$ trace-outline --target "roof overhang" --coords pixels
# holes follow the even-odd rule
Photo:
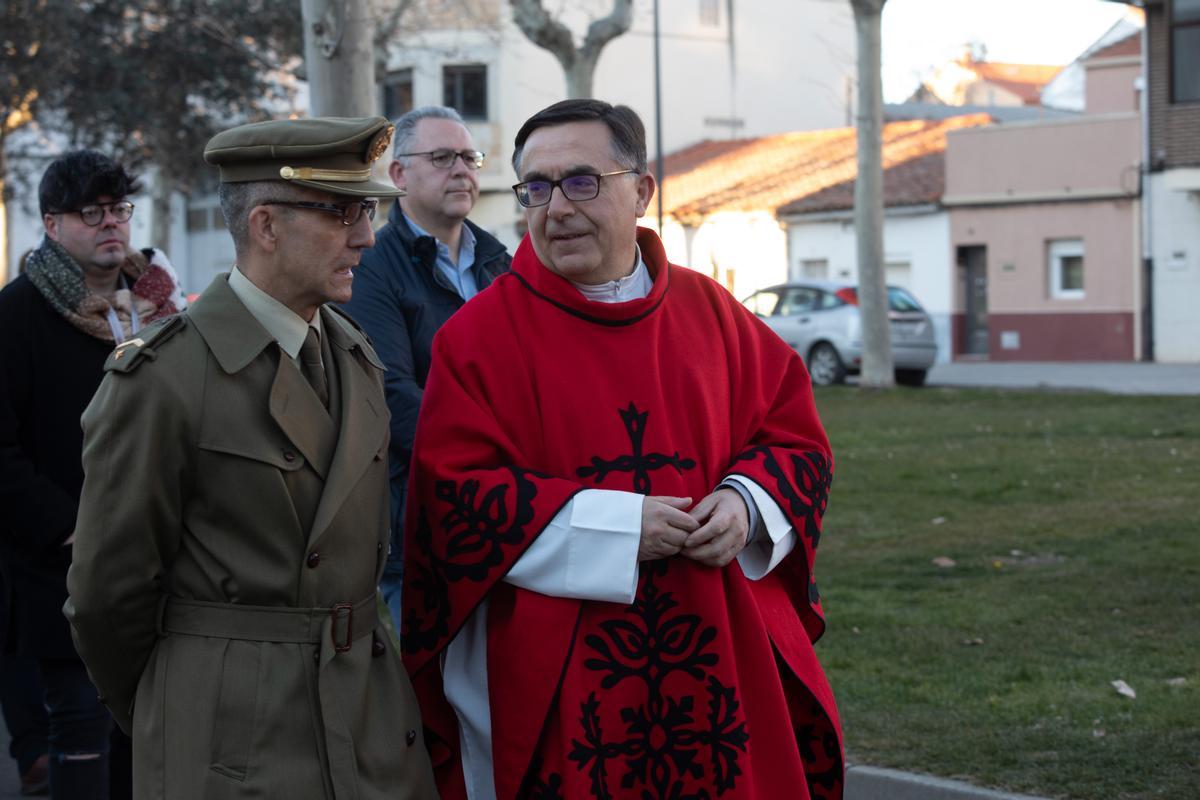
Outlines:
[[[776,216],[782,224],[800,224],[826,222],[834,221],[839,222],[854,222],[854,209],[842,209],[829,211],[780,213]],[[944,211],[942,207],[935,203],[887,207],[883,210],[885,218],[908,217],[932,214]]]

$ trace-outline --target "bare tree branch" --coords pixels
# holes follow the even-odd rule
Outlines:
[[[614,0],[611,12],[606,16],[591,23],[581,46],[576,48],[571,31],[546,10],[541,0],[510,0],[516,24],[530,41],[553,54],[563,67],[567,83],[568,97],[590,97],[594,70],[602,50],[612,40],[628,31],[632,23],[632,0]]]
[[[582,57],[586,59],[598,59],[601,51],[611,40],[625,33],[630,29],[632,22],[632,0],[614,0],[612,11],[606,17],[593,21],[589,27],[587,35],[580,50]]]
[[[565,69],[569,69],[574,65],[577,54],[571,32],[567,27],[552,17],[545,9],[541,0],[509,0],[514,12],[514,21],[529,40],[536,45],[551,52]]]

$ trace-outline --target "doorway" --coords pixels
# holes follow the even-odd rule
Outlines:
[[[957,253],[961,306],[964,310],[964,322],[960,341],[962,355],[985,357],[989,354],[989,340],[987,294],[986,245],[958,246]]]

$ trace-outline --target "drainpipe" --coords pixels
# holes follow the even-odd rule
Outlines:
[[[1152,196],[1150,183],[1151,155],[1149,108],[1149,70],[1150,56],[1148,31],[1149,27],[1149,13],[1144,2],[1138,2],[1146,18],[1141,32],[1142,84],[1139,100],[1142,134],[1142,163],[1140,168],[1142,277],[1144,294],[1142,320],[1143,337],[1142,356],[1144,361],[1155,361],[1154,323],[1154,277],[1152,227]]]

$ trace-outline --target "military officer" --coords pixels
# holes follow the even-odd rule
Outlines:
[[[363,333],[331,303],[346,303],[361,252],[372,245],[375,198],[400,192],[370,178],[370,166],[387,149],[393,129],[384,118],[332,118],[254,123],[222,132],[209,141],[204,158],[220,168],[222,212],[236,248],[237,264],[212,284],[187,311],[117,347],[107,361],[105,378],[83,418],[85,477],[65,607],[80,653],[116,721],[134,737],[135,798],[436,798],[414,694],[378,615],[375,589],[385,562],[388,537],[388,414],[383,392],[383,367]]]

